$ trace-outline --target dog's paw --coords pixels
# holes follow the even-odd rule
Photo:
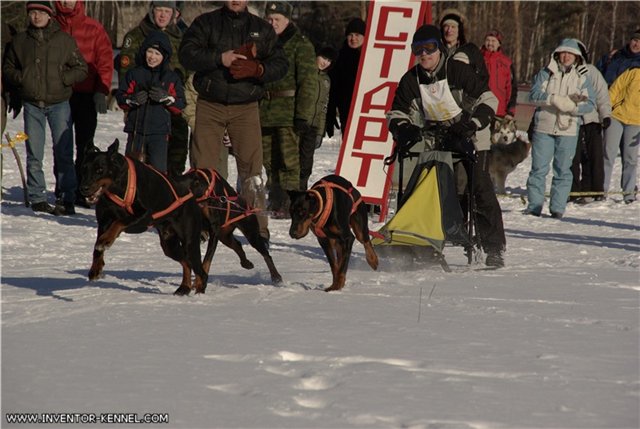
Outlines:
[[[92,269],[91,269],[88,274],[88,279],[91,281],[93,281],[104,277],[104,272]]]
[[[254,268],[254,264],[250,261],[247,259],[245,259],[241,261],[241,266],[246,269],[252,269]]]
[[[181,296],[188,296],[191,291],[191,289],[189,287],[182,285],[174,292],[174,295]]]

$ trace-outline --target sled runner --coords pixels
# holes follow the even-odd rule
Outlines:
[[[2,147],[9,147],[11,150],[16,161],[17,165],[20,175],[23,189],[24,201],[26,207],[30,206],[28,195],[26,179],[25,172],[21,160],[20,156],[16,148],[16,143],[25,142],[29,137],[23,132],[19,132],[12,138],[8,132],[4,134],[8,144],[3,144]]]

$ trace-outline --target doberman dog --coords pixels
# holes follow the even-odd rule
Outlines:
[[[208,273],[218,240],[231,249],[238,255],[242,268],[251,269],[255,266],[248,260],[240,242],[234,237],[233,232],[236,228],[240,230],[252,247],[262,255],[269,270],[272,282],[276,284],[282,283],[282,278],[277,269],[269,252],[269,241],[259,234],[259,226],[255,211],[215,169],[193,169],[184,174],[182,178],[177,180],[188,179],[188,185],[199,203],[202,211],[204,223],[203,229],[209,233],[209,243],[212,244],[213,252],[207,252],[203,261],[203,267]]]
[[[334,283],[324,291],[339,290],[343,288],[354,239],[353,231],[355,238],[363,244],[365,248],[367,262],[372,269],[376,270],[378,266],[378,259],[369,237],[367,210],[359,192],[349,181],[339,175],[329,175],[316,182],[308,191],[288,191],[291,202],[290,209],[291,221],[290,236],[295,239],[300,239],[306,236],[311,228],[327,258],[331,267]]]
[[[86,152],[82,168],[83,172],[80,191],[90,204],[96,204],[96,216],[98,225],[97,238],[94,247],[92,265],[88,274],[89,280],[95,280],[103,275],[104,253],[115,241],[122,232],[135,234],[145,232],[151,225],[157,228],[164,254],[180,263],[183,268],[183,276],[181,285],[174,293],[178,295],[188,295],[192,290],[191,271],[195,273],[195,293],[205,293],[208,275],[201,262],[200,237],[202,226],[202,216],[201,211],[193,195],[189,190],[177,189],[165,175],[148,165],[118,153],[119,142],[117,138],[104,153],[95,147]]]

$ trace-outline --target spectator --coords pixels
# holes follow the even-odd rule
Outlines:
[[[631,36],[629,43],[611,55],[608,61],[604,57],[599,63],[600,69],[608,85],[611,86],[617,77],[619,76],[630,67],[636,67],[640,66],[640,29],[637,29]]]
[[[447,56],[470,65],[473,69],[481,78],[482,82],[488,82],[489,77],[489,73],[482,54],[477,46],[466,39],[466,17],[456,9],[446,9],[441,13],[440,26],[442,37],[446,45],[446,50]]]
[[[348,122],[353,94],[359,66],[361,50],[365,40],[366,26],[365,22],[359,18],[354,18],[346,25],[345,34],[346,39],[338,53],[338,57],[329,73],[331,81],[330,95],[327,109],[326,130],[328,137],[333,137],[335,128],[341,129],[343,132]],[[339,123],[336,117],[336,108],[338,113]]]
[[[315,150],[321,146],[325,128],[326,115],[331,81],[327,73],[336,57],[337,53],[332,47],[325,47],[320,50],[316,57],[317,75],[316,86],[317,95],[308,129],[301,134],[300,139],[300,189],[307,189],[309,179],[311,175],[313,167]]]
[[[532,136],[532,158],[531,169],[527,183],[528,199],[528,206],[524,213],[540,217],[544,201],[546,177],[553,159],[553,175],[549,208],[552,218],[561,219],[564,214],[572,182],[571,165],[576,149],[580,117],[595,109],[595,94],[585,74],[586,70],[581,52],[575,39],[564,39],[553,52],[549,64],[536,74],[528,99],[538,106],[534,113],[534,126]]]
[[[594,199],[598,201],[603,200],[604,180],[604,149],[602,135],[611,123],[611,106],[607,84],[599,70],[593,65],[589,63],[589,54],[585,45],[581,41],[576,40],[585,61],[587,79],[593,88],[596,98],[596,109],[582,116],[582,123],[579,129],[577,145],[571,168],[573,179],[571,193],[601,193],[593,197],[587,196],[571,196],[569,200],[579,204],[584,204]]]
[[[228,131],[236,161],[241,188],[240,193],[251,206],[264,210],[265,204],[264,186],[261,175],[263,166],[262,139],[258,102],[264,95],[264,84],[278,80],[285,76],[288,66],[284,52],[277,42],[277,37],[272,27],[261,18],[248,12],[246,1],[227,1],[222,8],[201,15],[195,19],[183,38],[179,53],[181,63],[190,70],[195,71],[193,82],[198,94],[196,109],[195,137],[190,152],[192,166],[198,168],[215,168],[219,159],[224,133]],[[269,239],[268,218],[259,213],[260,235]]]
[[[488,72],[489,78],[489,87],[498,100],[498,107],[496,112],[496,116],[502,118],[506,117],[512,119],[515,115],[515,111],[517,99],[517,84],[514,66],[512,60],[502,52],[502,46],[503,34],[498,30],[491,30],[486,34],[484,44],[481,49]]]
[[[148,13],[141,21],[139,25],[127,33],[123,40],[123,45],[120,57],[119,79],[122,80],[129,68],[133,66],[134,60],[144,39],[153,31],[162,31],[168,36],[173,52],[177,53],[181,42],[183,33],[175,23],[176,12],[176,1],[152,1]],[[184,171],[188,153],[188,126],[182,115],[171,115],[171,131],[168,145],[167,164],[168,172],[173,175],[179,175]],[[171,69],[178,74],[183,85],[187,76],[186,69],[181,65],[177,54],[172,57],[170,64]]]
[[[402,76],[396,91],[391,110],[387,115],[390,130],[400,148],[424,140],[428,151],[435,147],[437,136],[445,132],[454,138],[443,141],[470,141],[477,130],[488,126],[493,118],[497,101],[487,86],[468,64],[445,57],[446,48],[441,38],[440,29],[431,25],[422,25],[414,34],[411,47],[419,63]],[[483,251],[488,255],[485,262],[488,266],[504,267],[503,253],[506,245],[501,211],[488,173],[487,150],[480,150],[477,154],[477,161],[473,163],[473,192],[476,202],[475,210],[478,234]],[[445,150],[473,152],[473,148],[446,147]],[[462,99],[468,100],[475,107],[472,111],[463,108]],[[433,94],[447,94],[444,98],[431,96]]]
[[[447,57],[470,65],[474,72],[479,76],[481,81],[489,85],[489,73],[482,53],[476,45],[467,41],[466,36],[468,29],[466,17],[456,9],[446,9],[441,13],[440,26],[441,34],[445,44]],[[491,147],[491,127],[486,127],[478,130],[475,135],[475,147],[480,151],[488,151]],[[495,111],[499,110],[496,106]]]
[[[272,213],[272,217],[281,219],[289,217],[289,198],[287,191],[300,190],[300,135],[307,131],[312,118],[314,105],[317,96],[315,54],[313,46],[291,20],[292,6],[285,1],[271,1],[266,4],[265,12],[267,21],[271,24],[278,38],[278,43],[283,49],[289,63],[287,74],[283,78],[265,85],[266,96],[260,103],[260,121],[262,128],[263,161],[267,176],[267,188],[269,192],[269,209]]]
[[[63,31],[71,35],[75,40],[81,53],[88,66],[88,75],[86,79],[74,85],[72,95],[69,101],[73,125],[75,130],[75,139],[76,155],[75,166],[77,182],[81,182],[81,167],[86,149],[94,145],[94,138],[98,120],[98,113],[107,114],[107,106],[106,97],[110,92],[113,75],[113,52],[110,39],[102,25],[98,21],[86,16],[84,4],[82,0],[55,1],[56,13],[55,18]],[[78,193],[76,197],[76,205],[89,208],[85,198]]]
[[[27,30],[16,35],[6,55],[3,72],[10,83],[20,88],[21,96],[24,103],[24,123],[25,131],[29,138],[26,143],[27,155],[27,183],[29,199],[34,212],[69,215],[75,214],[74,205],[77,187],[73,156],[73,139],[69,101],[72,94],[72,85],[87,78],[87,65],[82,56],[74,39],[62,31],[56,21],[51,19],[54,13],[53,7],[49,1],[30,1],[25,3],[29,19]],[[52,133],[56,189],[60,191],[54,208],[47,202],[46,191],[46,183],[43,168],[45,137],[45,125],[48,121]]]
[[[159,31],[154,31],[149,33],[143,42],[136,60],[137,66],[127,72],[118,89],[116,97],[121,108],[128,112],[124,131],[129,134],[125,153],[132,157],[148,163],[160,171],[167,173],[167,147],[168,137],[171,131],[171,116],[180,114],[184,104],[184,92],[180,78],[169,66],[172,50],[168,35]]]
[[[628,204],[636,201],[637,185],[637,166],[638,150],[640,143],[640,67],[630,67],[615,80],[609,89],[609,95],[613,109],[611,124],[605,131],[604,186],[605,193],[608,192],[614,163],[619,148],[621,152],[622,164],[622,171],[621,184],[624,202]]]
[[[0,94],[1,96],[1,133],[4,134],[5,126],[6,126],[7,114],[13,111],[13,119],[15,119],[23,107],[16,87],[8,82],[4,75],[2,77]],[[1,53],[2,63],[4,64],[5,53],[17,31],[10,25],[5,22],[2,22],[1,47],[2,48]]]
[[[185,107],[182,111],[182,116],[187,122],[191,130],[190,137],[190,144],[193,145],[193,140],[195,136],[196,109],[198,94],[193,84],[193,73],[190,73],[185,84]],[[215,169],[223,178],[228,179],[228,158],[229,152],[225,143],[221,149],[218,163],[216,164]],[[226,133],[225,137],[229,137]],[[223,137],[223,143],[225,140]]]

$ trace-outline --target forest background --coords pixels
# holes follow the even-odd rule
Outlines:
[[[546,65],[552,52],[563,37],[576,37],[587,45],[591,54],[590,62],[594,63],[603,55],[626,44],[639,25],[637,18],[640,14],[640,2],[636,1],[474,1],[458,2],[436,1],[432,3],[433,21],[437,24],[442,11],[448,8],[456,8],[467,17],[465,32],[469,41],[481,46],[486,32],[492,29],[499,29],[504,35],[503,50],[515,63],[518,83],[528,83],[539,69]],[[358,16],[366,21],[370,1],[290,1],[294,8],[292,19],[309,38],[317,49],[327,45],[338,49],[344,41],[344,29],[348,21]],[[150,1],[86,1],[86,14],[100,21],[108,32],[115,48],[120,47],[125,33],[138,24],[148,11]],[[26,25],[26,15],[23,1],[2,1],[0,19],[21,31]],[[220,6],[222,1],[185,1],[182,12],[185,23],[190,24],[196,16]],[[262,16],[266,1],[250,1],[249,5],[254,13]]]

